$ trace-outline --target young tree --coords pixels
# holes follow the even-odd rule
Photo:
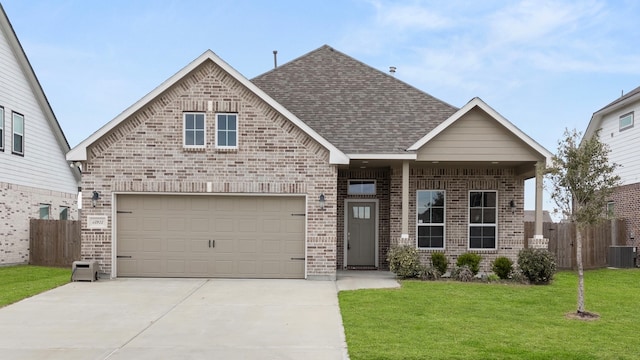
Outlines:
[[[599,130],[591,138],[579,140],[583,135],[575,130],[565,129],[563,139],[559,140],[557,154],[553,157],[551,166],[545,170],[552,186],[551,195],[563,216],[576,224],[576,252],[578,272],[578,290],[577,315],[583,317],[591,315],[585,311],[584,286],[584,277],[582,255],[582,241],[586,229],[604,219],[606,215],[606,204],[613,190],[620,182],[620,178],[614,172],[618,165],[610,163],[608,157],[609,150],[608,146],[599,140]]]

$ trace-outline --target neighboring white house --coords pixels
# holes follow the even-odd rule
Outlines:
[[[29,259],[29,220],[33,218],[48,219],[77,219],[77,197],[80,175],[78,170],[70,167],[64,157],[69,147],[66,139],[4,10],[0,4],[0,265],[26,263]]]
[[[640,143],[640,126],[635,126],[635,113],[640,114],[640,86],[607,105],[594,113],[585,133],[585,138],[591,137],[601,128],[600,140],[610,147],[609,161],[620,165],[616,172],[621,178],[621,185],[615,191],[608,204],[608,213],[612,216],[626,220],[628,234],[627,243],[631,245],[637,244],[640,228],[640,155],[637,150]]]

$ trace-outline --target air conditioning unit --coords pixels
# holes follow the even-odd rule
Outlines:
[[[609,246],[608,263],[610,267],[619,268],[632,268],[636,266],[636,247],[630,246]]]
[[[99,270],[98,262],[94,260],[89,261],[74,261],[72,264],[72,281],[94,281],[98,280],[98,268]]]

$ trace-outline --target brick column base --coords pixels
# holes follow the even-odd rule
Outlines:
[[[528,240],[529,248],[538,249],[543,249],[548,250],[548,245],[549,239],[543,238],[529,238]]]

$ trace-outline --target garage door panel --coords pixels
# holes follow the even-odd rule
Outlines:
[[[225,261],[223,260],[219,260],[214,262],[213,269],[213,273],[218,274],[222,277],[231,277],[234,273],[234,262],[229,260]]]
[[[186,219],[182,218],[171,217],[167,219],[167,226],[166,231],[182,232],[186,231]]]
[[[143,198],[142,202],[143,206],[142,207],[143,210],[162,210],[163,208],[163,198],[159,197],[156,197],[148,196]]]
[[[141,250],[144,252],[161,252],[162,250],[162,243],[161,239],[155,239],[151,238],[151,239],[148,238],[146,239],[135,241],[138,243],[142,245],[140,249],[135,249],[137,250]]]
[[[117,199],[118,206],[117,231],[117,255],[126,257],[118,257],[117,268],[118,276],[181,277],[239,277],[262,278],[304,278],[304,260],[289,260],[304,257],[305,217],[299,215],[304,213],[304,197],[196,196],[164,195],[120,195]],[[210,246],[210,240],[214,240],[216,245]]]
[[[164,226],[163,225],[162,219],[158,217],[147,217],[143,218],[143,230],[146,232],[158,232],[163,231]]]

